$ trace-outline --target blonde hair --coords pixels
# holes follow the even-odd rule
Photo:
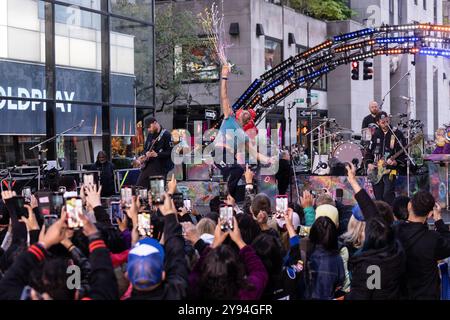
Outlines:
[[[196,226],[197,230],[198,231],[200,235],[205,234],[205,233],[208,234],[214,235],[215,227],[216,229],[216,224],[212,219],[208,218],[202,218],[198,223]]]
[[[353,245],[353,247],[357,248],[361,248],[363,245],[365,238],[365,227],[366,223],[363,221],[359,221],[352,215],[349,221],[347,228],[347,232],[344,233],[341,237],[342,241],[346,243]]]

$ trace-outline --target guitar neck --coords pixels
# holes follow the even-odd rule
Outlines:
[[[403,148],[405,149],[400,150],[393,155],[390,159],[394,160],[400,156],[400,155],[404,153],[404,150],[406,150],[412,146],[416,144],[420,141],[421,136],[419,136],[408,144],[408,145]]]

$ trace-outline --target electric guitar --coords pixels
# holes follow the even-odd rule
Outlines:
[[[371,185],[377,184],[379,183],[384,175],[390,173],[394,170],[390,169],[387,169],[386,166],[387,159],[379,159],[376,165],[373,169],[368,171],[368,175],[367,176],[368,180],[373,184]],[[423,138],[423,134],[420,134],[414,138],[404,149],[406,150],[412,146],[420,142]],[[388,159],[395,161],[400,155],[404,153],[403,149],[397,152]]]
[[[144,170],[149,162],[151,158],[146,155],[147,152],[152,152],[155,145],[162,137],[166,129],[162,129],[160,133],[156,139],[154,139],[150,147],[145,154],[141,155],[142,156],[138,157],[137,161],[139,164],[141,170]]]

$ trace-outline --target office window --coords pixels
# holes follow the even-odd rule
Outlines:
[[[282,42],[278,40],[270,39],[265,38],[265,69],[266,71],[271,69],[282,62]]]
[[[109,0],[110,8],[111,13],[139,20],[149,24],[153,19],[153,11],[152,0]]]

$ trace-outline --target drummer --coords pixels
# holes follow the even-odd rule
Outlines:
[[[436,147],[432,154],[450,154],[450,141],[446,138],[447,134],[445,129],[444,128],[440,128],[436,131],[435,136]]]
[[[362,129],[369,128],[370,125],[372,124],[376,125],[375,117],[380,111],[378,104],[376,101],[373,101],[369,103],[369,108],[370,114],[363,119],[362,128]]]

